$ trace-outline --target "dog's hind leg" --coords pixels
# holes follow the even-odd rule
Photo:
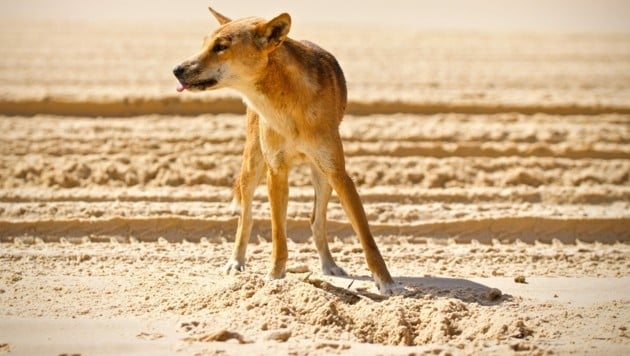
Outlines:
[[[385,295],[399,294],[405,292],[404,288],[396,284],[393,280],[371,233],[363,206],[353,181],[348,175],[345,169],[345,160],[341,141],[338,137],[332,142],[320,142],[319,149],[313,150],[317,154],[310,160],[316,164],[325,175],[329,183],[337,193],[339,199],[362,246],[366,261],[380,292]]]
[[[327,206],[332,192],[332,188],[325,177],[317,167],[311,165],[312,180],[315,192],[315,196],[313,210],[311,217],[311,228],[315,244],[319,254],[323,275],[346,276],[347,274],[343,269],[336,264],[330,252],[328,244],[326,223],[327,219]]]
[[[258,116],[255,112],[248,110],[247,115],[248,120],[246,142],[243,153],[241,170],[239,176],[234,185],[234,201],[240,208],[240,213],[233,252],[231,257],[224,267],[224,272],[227,273],[234,271],[242,272],[245,267],[246,248],[249,240],[253,224],[252,215],[252,203],[255,190],[260,181],[265,169],[265,166],[261,150],[259,138]]]

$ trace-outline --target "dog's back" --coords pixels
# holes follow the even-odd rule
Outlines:
[[[345,78],[342,69],[333,55],[317,45],[309,41],[297,41],[287,37],[276,50],[269,54],[269,61],[264,73],[259,76],[263,78],[255,87],[244,91],[245,100],[248,106],[256,111],[272,127],[288,136],[293,135],[288,131],[300,131],[304,133],[310,131],[336,131],[343,117],[347,103],[347,91]],[[296,125],[292,128],[280,127],[281,122],[286,123],[290,121]],[[315,130],[305,129],[308,125]],[[301,139],[309,140],[308,136]]]
[[[338,99],[334,101],[339,105],[336,109],[340,114],[340,121],[346,108],[347,102],[347,88],[344,74],[339,64],[333,55],[311,41],[304,40],[300,42],[309,49],[310,55],[306,64],[313,70],[311,75],[318,78],[317,82],[324,87],[337,89],[333,91]],[[289,46],[290,51],[291,46]]]

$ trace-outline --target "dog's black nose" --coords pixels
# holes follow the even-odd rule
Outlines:
[[[185,71],[185,67],[181,65],[177,65],[173,70],[174,75],[178,78],[180,78],[183,74]]]

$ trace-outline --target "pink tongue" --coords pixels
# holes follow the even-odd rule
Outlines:
[[[181,92],[188,88],[188,86],[184,84],[182,84],[180,83],[177,87],[177,89],[176,87],[177,92]]]

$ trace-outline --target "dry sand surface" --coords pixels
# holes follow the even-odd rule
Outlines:
[[[286,279],[267,283],[263,277],[271,250],[269,212],[265,187],[258,188],[254,203],[254,225],[246,273],[225,276],[220,273],[231,249],[237,218],[230,206],[231,186],[238,172],[245,131],[242,102],[231,92],[177,95],[169,68],[198,49],[208,25],[193,23],[188,26],[39,21],[19,20],[0,24],[0,306],[0,353],[18,354],[356,354],[630,354],[630,45],[630,35],[484,32],[433,32],[409,28],[393,31],[364,27],[295,27],[295,37],[312,39],[337,55],[348,77],[350,107],[341,127],[349,172],[359,188],[374,234],[395,279],[409,290],[406,295],[383,299],[370,280],[361,249],[336,197],[327,209],[332,255],[351,275],[345,279],[322,276],[309,227],[313,195],[306,166],[292,170],[289,212],[289,272]]]

